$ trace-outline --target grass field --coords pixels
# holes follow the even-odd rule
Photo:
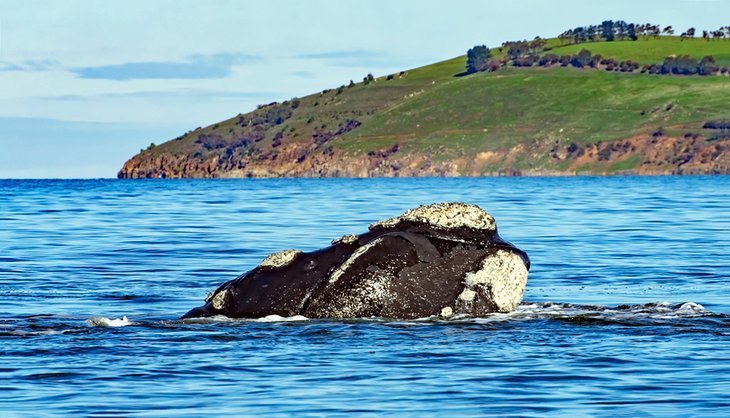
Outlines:
[[[707,40],[695,38],[681,40],[679,37],[642,38],[636,41],[602,42],[586,43],[553,48],[550,52],[560,55],[572,55],[586,48],[594,54],[598,54],[606,58],[614,58],[618,60],[632,60],[644,64],[661,63],[668,55],[688,55],[693,58],[700,59],[707,55],[712,55],[720,65],[730,65],[730,39],[717,39]]]
[[[454,79],[435,86],[422,94],[372,117],[369,122],[340,142],[340,146],[356,151],[368,149],[371,141],[398,143],[421,150],[433,150],[439,147],[454,148],[464,153],[508,147],[527,140],[568,140],[580,143],[621,138],[654,131],[660,127],[692,124],[699,125],[707,119],[726,117],[730,111],[727,98],[730,93],[730,79],[726,77],[676,77],[613,73],[596,70],[581,70],[570,68],[503,69],[495,73],[482,73]]]

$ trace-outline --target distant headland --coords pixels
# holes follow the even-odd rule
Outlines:
[[[376,77],[368,73],[359,83],[353,81],[300,98],[260,105],[255,110],[206,127],[200,127],[159,145],[153,144],[126,162],[118,174],[118,178],[359,177],[544,175],[681,174],[730,174],[730,25],[712,31],[693,27],[679,32],[670,26],[609,21],[569,30],[554,38],[504,42],[500,47],[475,46],[462,56],[418,68]]]

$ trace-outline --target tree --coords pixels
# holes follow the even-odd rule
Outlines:
[[[530,45],[525,41],[517,41],[513,42],[506,42],[502,45],[507,48],[507,54],[509,58],[513,60],[521,58],[529,53],[530,49]]]
[[[653,37],[657,39],[661,32],[660,26],[658,25],[648,25],[648,29],[647,30],[649,35],[655,36]]]
[[[588,36],[587,31],[584,27],[578,27],[574,29],[573,34],[574,42],[576,43],[580,43],[585,42],[588,40]]]
[[[622,20],[618,21],[614,22],[613,29],[616,38],[620,40],[624,40],[626,38],[627,26],[628,26],[626,22]]]
[[[489,67],[489,60],[491,57],[491,50],[484,45],[479,46],[475,46],[467,51],[467,73],[472,73],[480,71],[486,71]]]
[[[614,22],[612,21],[609,20],[602,22],[601,27],[602,32],[602,36],[605,40],[609,42],[614,41]]]
[[[632,23],[627,26],[627,36],[628,36],[630,40],[635,41],[638,39],[636,32],[636,25]]]
[[[537,36],[530,42],[529,47],[532,51],[536,53],[542,51],[545,45],[546,45],[546,41],[541,38]]]
[[[574,34],[572,29],[571,29],[562,33],[557,37],[561,40],[561,44],[564,44],[568,42],[572,39]]]
[[[589,26],[586,30],[586,36],[589,41],[593,41],[596,40],[597,35],[596,28],[595,26]]]

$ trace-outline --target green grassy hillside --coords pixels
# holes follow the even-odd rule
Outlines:
[[[704,140],[716,132],[703,129],[705,121],[730,118],[730,78],[724,75],[702,76],[651,75],[556,66],[521,68],[506,66],[497,71],[464,75],[466,57],[462,56],[419,68],[376,78],[373,82],[340,87],[260,109],[186,134],[134,156],[120,172],[120,177],[197,177],[339,175],[482,175],[506,170],[561,171],[607,173],[652,166],[663,173],[662,163],[672,164],[671,155],[665,155],[650,164],[646,157],[619,153],[604,163],[598,156],[602,142],[653,137],[658,130],[667,138],[691,138],[715,149],[705,153],[715,160],[722,157],[726,140]],[[675,36],[615,42],[596,42],[562,46],[558,40],[548,40],[549,53],[573,54],[585,48],[606,58],[635,61],[642,64],[661,63],[666,56],[686,54],[696,58],[712,54],[720,65],[730,64],[730,40],[681,40]],[[565,157],[563,149],[577,147],[585,150]],[[676,145],[665,152],[672,153],[685,146]],[[504,52],[494,49],[495,57],[504,58]],[[596,161],[582,161],[590,154]],[[634,143],[626,149],[646,146]]]
[[[699,129],[705,120],[729,116],[730,79],[723,77],[679,77],[613,73],[569,68],[508,68],[495,73],[480,73],[461,78],[440,79],[438,84],[425,87],[423,93],[372,117],[368,124],[350,134],[347,140],[337,145],[350,150],[369,150],[374,139],[383,144],[396,143],[431,152],[442,145],[462,154],[513,146],[527,138],[536,139],[561,138],[579,142],[594,142],[628,137],[641,133],[649,133],[663,126],[683,125],[689,129]]]
[[[697,38],[680,39],[679,37],[667,37],[663,36],[656,38],[642,38],[637,41],[595,42],[564,46],[555,46],[550,52],[560,55],[572,55],[583,49],[587,49],[604,57],[622,60],[633,60],[645,64],[661,63],[668,55],[688,55],[698,60],[707,55],[712,55],[720,65],[730,65],[730,39],[716,39],[708,40]]]

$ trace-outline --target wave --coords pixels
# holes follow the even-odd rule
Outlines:
[[[310,321],[310,318],[300,315],[296,315],[289,317],[283,317],[279,315],[270,315],[259,318],[231,318],[221,315],[210,316],[212,317],[198,318],[190,318],[178,321],[183,323],[200,324],[234,322],[256,322],[260,323],[277,322],[295,322]]]
[[[140,317],[133,322],[126,316],[115,318],[100,316],[88,317],[84,322],[88,326],[101,328],[135,326],[142,328],[175,327],[181,325],[212,324],[254,324],[299,323],[303,324],[372,323],[398,326],[403,325],[418,326],[428,325],[471,324],[494,325],[527,324],[539,321],[554,321],[577,325],[661,326],[679,325],[690,329],[705,328],[718,330],[730,327],[730,315],[710,311],[697,302],[676,303],[664,302],[630,305],[609,306],[546,302],[523,302],[511,313],[495,313],[477,317],[456,315],[448,318],[437,316],[407,320],[391,318],[377,317],[342,319],[313,319],[298,315],[287,317],[276,315],[270,315],[259,318],[231,318],[224,316],[216,316],[204,318],[191,318],[186,320]],[[0,318],[0,336],[30,336],[53,335],[86,331],[77,321],[83,318],[63,315],[33,315],[25,318]]]
[[[674,303],[664,302],[630,305],[620,305],[613,307],[597,305],[584,305],[564,303],[542,302],[540,303],[522,303],[511,313],[496,313],[481,317],[457,317],[448,320],[482,323],[514,321],[554,320],[582,324],[598,324],[653,325],[671,324],[678,321],[693,320],[703,318],[719,319],[727,322],[730,316],[710,311],[698,303],[692,302]]]
[[[220,315],[204,318],[192,318],[172,322],[191,324],[225,323],[229,322],[246,323],[305,322],[309,321],[328,322],[365,322],[411,324],[421,324],[436,323],[440,324],[457,323],[478,323],[521,322],[541,320],[549,320],[569,322],[578,324],[587,323],[625,324],[634,325],[659,325],[679,320],[690,320],[700,318],[711,318],[726,321],[730,320],[730,316],[709,311],[700,304],[693,302],[676,303],[662,302],[632,305],[621,305],[613,307],[596,305],[584,305],[565,303],[543,302],[523,302],[511,313],[494,313],[479,317],[456,315],[448,318],[433,316],[409,320],[378,317],[343,319],[312,319],[299,315],[288,317],[271,315],[260,318],[231,318]]]
[[[135,325],[135,323],[131,321],[125,316],[120,319],[112,319],[105,317],[92,317],[86,320],[86,323],[91,326],[100,327],[122,327],[131,325]]]
[[[31,331],[20,329],[13,329],[8,331],[0,330],[0,336],[12,336],[23,337],[36,336],[59,335],[65,334],[74,331],[69,329],[59,330],[47,329]]]

